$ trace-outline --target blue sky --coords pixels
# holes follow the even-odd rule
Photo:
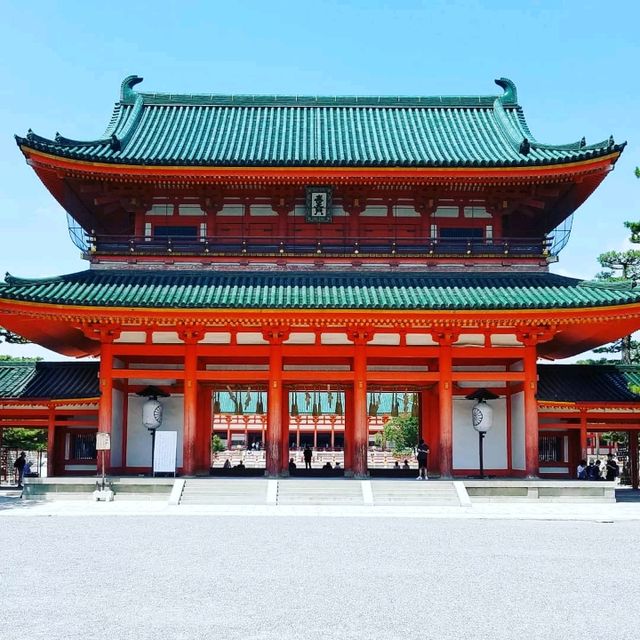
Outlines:
[[[530,127],[538,140],[558,144],[586,137],[588,143],[613,136],[630,143],[614,171],[575,216],[573,235],[553,271],[588,278],[598,270],[596,256],[604,250],[625,248],[624,219],[640,219],[640,182],[632,173],[640,158],[639,85],[634,65],[640,58],[640,3],[625,0],[613,2],[536,1],[332,1],[146,2],[109,3],[0,1],[0,171],[0,269],[21,276],[46,276],[81,270],[87,266],[67,236],[65,214],[26,165],[13,139],[13,133],[25,134],[28,128],[49,137],[57,131],[70,138],[92,139],[104,131],[123,78],[134,73],[145,78],[140,90],[165,92],[408,95],[468,94],[498,94],[493,78],[505,76],[515,81]],[[52,353],[29,345],[19,352],[55,357]],[[0,352],[18,353],[17,348],[2,344]]]

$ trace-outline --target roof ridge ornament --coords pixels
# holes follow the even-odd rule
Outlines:
[[[499,98],[503,104],[508,103],[517,104],[518,100],[517,93],[517,89],[515,83],[511,80],[502,76],[501,78],[495,80],[494,82],[504,90],[504,94]]]
[[[139,93],[133,90],[133,87],[143,81],[142,77],[135,75],[129,75],[121,82],[120,102],[134,102]]]

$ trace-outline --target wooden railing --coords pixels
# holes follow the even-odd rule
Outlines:
[[[545,238],[512,238],[494,239],[462,238],[449,239],[413,238],[369,238],[365,237],[316,240],[294,237],[240,237],[236,236],[199,238],[191,237],[139,237],[104,235],[88,237],[88,255],[149,255],[248,256],[319,256],[332,257],[377,256],[418,257],[475,256],[497,257],[501,256],[546,257],[549,253],[549,240]]]

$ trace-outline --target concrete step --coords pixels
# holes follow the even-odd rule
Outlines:
[[[224,479],[211,478],[207,479],[186,479],[184,489],[180,501],[181,505],[265,505],[267,500],[267,481],[263,479]]]
[[[361,482],[354,480],[347,480],[338,478],[334,480],[319,480],[313,479],[305,480],[285,479],[278,482],[277,505],[364,505]]]
[[[452,481],[419,481],[415,480],[397,481],[385,481],[381,480],[371,482],[374,505],[397,506],[460,506],[458,495]]]

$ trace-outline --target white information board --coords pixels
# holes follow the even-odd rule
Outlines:
[[[173,473],[175,476],[177,457],[177,431],[156,431],[155,437],[154,460],[153,473]]]
[[[96,451],[107,451],[111,449],[110,442],[110,434],[106,432],[97,432],[96,437]]]

